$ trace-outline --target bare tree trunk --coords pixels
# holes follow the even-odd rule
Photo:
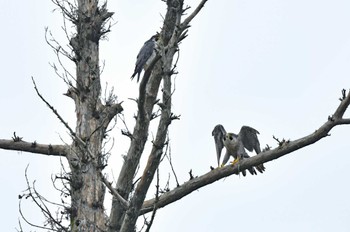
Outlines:
[[[102,153],[102,143],[106,129],[112,117],[109,107],[102,104],[100,98],[101,89],[100,82],[99,53],[99,40],[102,33],[102,26],[105,20],[112,15],[103,7],[99,9],[97,0],[90,1],[82,0],[78,0],[77,19],[75,23],[77,30],[76,36],[71,39],[71,44],[75,53],[76,71],[76,88],[70,88],[69,95],[75,100],[77,121],[75,134],[76,138],[72,147],[74,158],[68,159],[70,164],[71,170],[71,227],[72,231],[102,231],[106,230],[106,219],[103,204],[105,193],[105,187],[100,178],[100,173],[103,168]]]
[[[66,56],[76,63],[76,71],[75,84],[68,83],[69,89],[66,95],[74,100],[76,108],[76,127],[74,132],[64,121],[57,112],[39,93],[35,86],[38,95],[50,108],[67,128],[73,139],[72,145],[49,145],[26,142],[15,134],[11,140],[0,139],[0,148],[4,149],[24,151],[47,155],[67,157],[70,168],[69,176],[71,203],[69,210],[70,218],[70,224],[68,228],[61,225],[59,220],[53,220],[63,231],[91,231],[128,232],[135,231],[135,226],[139,216],[158,209],[174,202],[202,187],[225,177],[239,172],[239,168],[243,170],[278,158],[316,142],[327,136],[329,131],[336,126],[350,123],[350,118],[342,118],[350,102],[350,94],[343,90],[340,105],[326,123],[313,133],[295,141],[282,141],[277,148],[265,151],[251,158],[240,161],[240,166],[229,166],[219,169],[215,169],[201,176],[192,178],[188,181],[165,193],[157,193],[155,198],[144,201],[158,167],[166,144],[168,128],[172,121],[179,118],[171,113],[172,95],[172,76],[175,72],[176,63],[173,58],[178,51],[178,45],[187,35],[187,30],[191,21],[203,7],[207,0],[202,0],[194,11],[182,20],[183,15],[190,7],[184,8],[184,0],[166,0],[167,11],[160,34],[157,54],[145,72],[139,87],[138,108],[135,127],[131,137],[131,143],[116,184],[115,188],[102,176],[102,171],[106,164],[105,158],[102,152],[102,144],[110,121],[123,110],[120,104],[115,103],[113,99],[107,103],[102,102],[100,96],[101,92],[99,58],[99,39],[110,30],[104,28],[106,21],[114,14],[106,10],[106,4],[99,6],[97,0],[77,0],[77,7],[67,1],[53,0],[56,5],[60,7],[65,17],[69,19],[76,27],[76,33],[69,41],[75,56]],[[152,149],[148,157],[147,164],[138,183],[133,184],[136,173],[148,137],[150,121],[154,118],[153,111],[155,104],[160,108],[160,118],[155,139],[152,143]],[[113,195],[111,213],[109,217],[105,214],[103,205],[106,186]],[[157,99],[161,83],[163,82],[161,99]],[[55,52],[59,53],[60,46]],[[50,212],[44,212],[50,216]],[[149,224],[147,231],[151,228]]]

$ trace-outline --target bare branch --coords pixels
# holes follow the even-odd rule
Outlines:
[[[61,11],[63,15],[63,16],[69,20],[74,23],[78,20],[78,17],[76,13],[77,11],[77,6],[72,4],[68,1],[52,0],[53,3],[58,6],[58,7]],[[67,5],[67,6],[65,5],[66,3]]]
[[[132,141],[118,180],[117,188],[127,192],[124,193],[129,195],[130,191],[131,176],[132,178],[140,158],[142,154],[148,133],[149,122],[152,118],[152,110],[155,103],[160,81],[162,78],[164,83],[163,96],[163,101],[160,105],[162,112],[155,142],[153,143],[153,147],[141,180],[138,184],[130,202],[130,207],[126,213],[119,210],[121,207],[116,204],[112,204],[111,216],[110,231],[122,229],[120,231],[131,231],[135,223],[142,203],[148,190],[156,169],[159,164],[166,135],[167,129],[172,120],[179,118],[171,113],[171,75],[175,73],[172,67],[174,55],[178,50],[178,45],[179,39],[183,30],[181,27],[181,18],[183,11],[183,1],[167,0],[167,11],[161,32],[156,55],[152,62],[156,66],[147,69],[141,82],[138,101],[138,113]],[[157,63],[158,55],[160,60]],[[128,196],[121,195],[125,198]]]
[[[178,188],[179,184],[178,179],[175,171],[173,166],[171,152],[171,148],[169,145],[169,152],[165,154],[166,157],[169,162],[171,169],[175,178],[175,180]]]
[[[146,231],[144,232],[149,232],[154,221],[157,210],[158,209],[157,204],[159,197],[159,168],[157,168],[157,180],[156,189],[155,200],[152,213],[151,218],[152,219],[148,222]]]
[[[108,182],[108,180],[104,177],[102,173],[100,171],[100,177],[102,181],[105,185],[110,191],[115,198],[120,202],[125,209],[127,209],[129,207],[129,203],[115,190],[110,182]]]
[[[47,43],[53,50],[56,54],[58,58],[60,54],[66,57],[70,60],[74,62],[75,62],[75,58],[67,51],[61,46],[59,42],[55,39],[50,31],[48,31],[48,28],[45,28],[45,39]],[[51,39],[48,39],[47,34],[49,32]]]
[[[168,127],[172,121],[171,104],[171,79],[170,75],[163,75],[163,94],[162,98],[163,104],[161,116],[158,127],[156,138],[153,144],[152,150],[149,156],[147,163],[140,181],[136,188],[135,193],[130,201],[130,206],[127,212],[120,231],[125,232],[131,231],[135,224],[138,217],[139,211],[145,198],[150,185],[153,179],[155,173],[159,165],[167,136]],[[173,54],[170,54],[169,62],[164,62],[164,68],[166,74],[171,68]]]
[[[14,142],[18,142],[22,141],[23,137],[20,137],[16,135],[16,132],[13,133],[14,136],[12,138]]]
[[[19,204],[19,211],[23,219],[30,225],[37,228],[46,229],[53,231],[69,231],[66,227],[61,224],[61,218],[55,218],[48,208],[46,204],[47,203],[60,206],[60,207],[64,207],[63,205],[51,202],[47,200],[37,192],[34,186],[35,182],[34,180],[33,187],[30,185],[29,180],[27,175],[28,165],[25,170],[25,177],[27,185],[27,189],[25,194],[19,196],[20,201]],[[27,199],[30,198],[41,211],[46,219],[47,219],[47,224],[46,222],[44,226],[39,226],[32,223],[27,220],[22,212],[21,207],[21,202],[23,199]],[[50,227],[49,229],[47,226],[48,224]]]
[[[329,120],[313,133],[302,138],[286,143],[274,149],[265,151],[257,155],[247,159],[242,160],[237,164],[233,166],[229,165],[225,166],[225,167],[213,170],[199,177],[191,179],[180,186],[160,196],[157,204],[159,208],[163,207],[178,200],[196,190],[200,188],[230,175],[239,173],[239,171],[268,162],[281,157],[285,155],[312,144],[327,136],[331,129],[337,125],[350,124],[350,119],[333,118],[332,120]],[[344,98],[334,114],[338,116],[343,115],[350,103],[350,93]],[[144,202],[140,214],[141,215],[152,211],[154,203],[157,199],[151,199]]]
[[[346,90],[344,89],[343,88],[342,93],[341,103],[340,105],[337,109],[333,115],[333,117],[337,119],[341,119],[343,116],[349,104],[349,94],[350,94],[349,92],[347,98],[346,95]]]
[[[119,102],[121,103],[116,103],[109,105],[106,106],[106,111],[107,115],[106,119],[107,119],[105,122],[105,128],[107,128],[110,122],[115,116],[123,111],[122,103],[124,102]]]
[[[125,119],[124,114],[118,114],[119,119],[121,120],[124,125],[125,129],[123,129],[122,128],[121,133],[124,135],[130,138],[131,139],[133,139],[132,134],[129,129],[126,123]]]
[[[140,84],[138,104],[138,113],[136,117],[136,123],[133,132],[130,136],[132,138],[128,152],[124,159],[124,163],[120,172],[117,183],[117,188],[123,198],[127,199],[133,188],[132,182],[135,176],[144,147],[147,140],[149,127],[153,108],[156,100],[163,73],[161,62],[156,62],[160,59],[158,54],[149,67],[145,72]],[[120,209],[123,209],[117,200],[113,200],[110,218],[109,231],[115,231],[120,228],[125,211]]]
[[[86,144],[82,139],[77,136],[76,135],[76,134],[70,127],[67,122],[66,123],[54,107],[50,105],[40,93],[37,88],[36,84],[33,77],[32,76],[32,81],[34,85],[35,90],[37,94],[52,111],[58,118],[61,122],[69,131],[72,137],[78,142],[85,148],[87,148]],[[121,106],[118,104],[113,105],[115,106],[110,107],[110,108],[112,112],[111,114],[119,110]],[[92,152],[88,150],[88,151],[92,158],[93,157]]]
[[[20,219],[18,219],[19,227],[19,231],[16,227],[17,232],[23,232],[23,230]]]
[[[34,88],[37,94],[40,98],[52,111],[64,125],[69,131],[72,136],[75,136],[75,132],[71,129],[67,122],[62,119],[64,118],[62,118],[54,107],[50,105],[40,93],[37,88],[36,84],[33,77],[31,77],[32,79],[32,83],[33,81]]]
[[[200,11],[204,6],[207,1],[208,0],[202,0],[195,10],[193,11],[191,15],[190,15],[181,23],[181,27],[182,29],[186,29],[189,25],[189,24],[193,19]]]
[[[284,138],[281,140],[276,137],[273,135],[273,138],[276,142],[277,140],[278,145],[281,146],[284,144],[289,142],[289,140],[285,140]]]
[[[57,156],[66,156],[69,147],[64,145],[53,145],[39,144],[34,141],[33,143],[22,141],[16,141],[10,140],[0,139],[0,148],[8,150],[12,150],[19,151],[28,152],[46,155]]]
[[[191,168],[189,172],[190,180],[194,179],[193,172],[192,174],[192,170]]]
[[[29,225],[33,227],[34,227],[47,230],[48,228],[41,226],[36,225],[27,220],[22,211],[21,206],[21,200],[19,203],[19,212],[23,220]],[[56,229],[55,231],[57,231]]]
[[[349,124],[350,124],[350,118],[346,118],[348,119],[338,119],[337,121],[338,125]]]

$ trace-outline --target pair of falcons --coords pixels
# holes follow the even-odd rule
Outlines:
[[[234,158],[233,164],[237,163],[240,159],[249,158],[249,155],[246,153],[245,148],[250,151],[254,150],[257,154],[261,152],[260,147],[259,141],[257,137],[258,131],[252,128],[247,126],[243,126],[240,131],[238,135],[231,133],[227,133],[223,126],[219,124],[214,129],[212,133],[214,137],[217,155],[218,166],[220,166],[220,161],[221,153],[224,146],[226,149],[226,153],[222,162],[221,166],[225,165],[231,156],[235,157]],[[134,72],[131,77],[132,80],[137,74],[137,83],[139,80],[142,69],[147,69],[148,64],[152,59],[155,55],[155,49],[157,45],[157,41],[159,38],[159,34],[156,34],[146,41],[140,50],[137,56]],[[266,169],[262,164],[255,167],[248,168],[248,171],[253,175],[255,175],[257,170],[262,173]],[[242,173],[245,177],[246,173],[244,169]]]

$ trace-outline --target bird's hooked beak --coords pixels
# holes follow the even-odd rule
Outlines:
[[[231,133],[227,133],[225,136],[224,140],[229,139],[229,140],[233,140],[233,134]]]
[[[157,41],[158,41],[158,40],[160,36],[160,34],[159,33],[155,33],[157,34],[153,35],[154,40]]]

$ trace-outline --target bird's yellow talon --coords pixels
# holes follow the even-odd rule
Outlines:
[[[235,165],[239,160],[240,159],[236,159],[230,163],[232,164],[230,165]]]

